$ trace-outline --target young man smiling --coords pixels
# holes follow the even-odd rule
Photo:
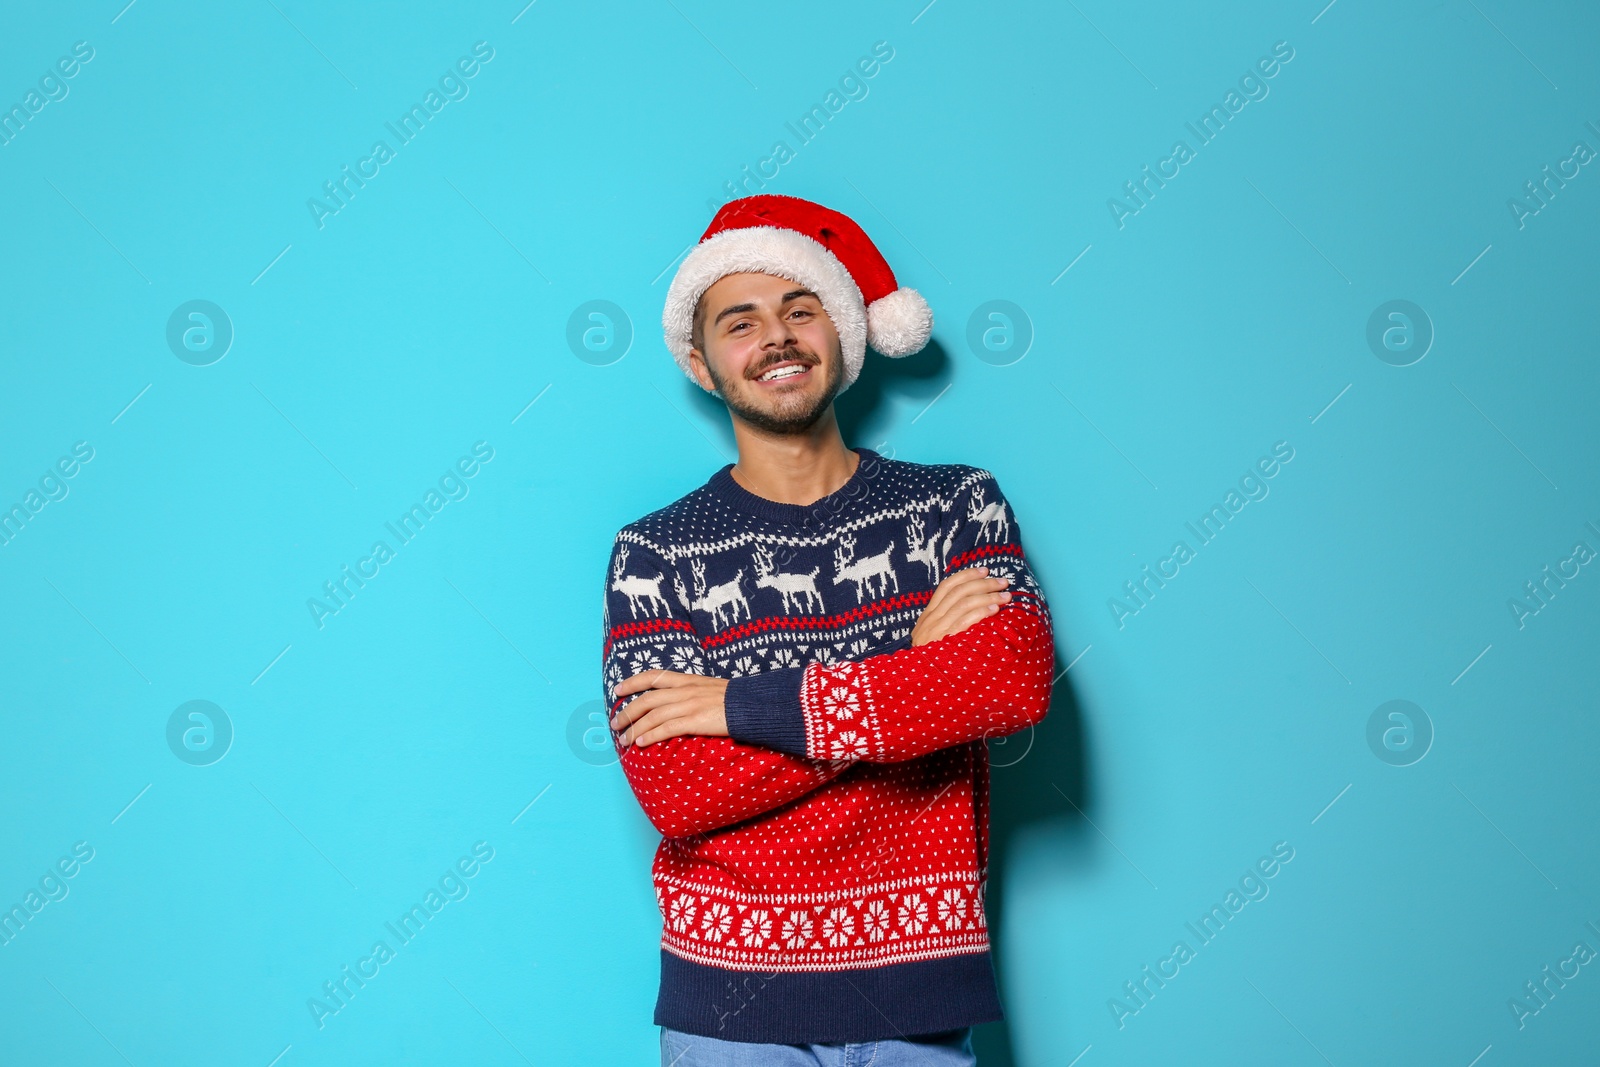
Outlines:
[[[1032,726],[1046,716],[1055,662],[1049,608],[1025,558],[1016,519],[991,473],[973,466],[915,464],[844,446],[832,400],[858,377],[867,345],[890,357],[919,351],[931,336],[931,311],[916,291],[899,287],[875,245],[849,217],[799,198],[763,195],[727,203],[676,273],[663,316],[667,344],[682,370],[728,405],[740,456],[694,491],[617,532],[604,594],[603,683],[623,772],[662,838],[651,872],[662,918],[661,985],[655,1012],[665,1064],[972,1064],[971,1026],[1002,1018],[985,919],[989,769],[985,739]]]

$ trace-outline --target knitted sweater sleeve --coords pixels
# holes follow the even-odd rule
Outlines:
[[[987,566],[991,574],[1010,577],[1013,596],[1000,610],[959,633],[917,647],[904,646],[859,660],[819,663],[731,681],[726,694],[730,735],[783,752],[849,763],[858,760],[885,762],[910,760],[950,746],[1016,732],[1044,719],[1049,705],[1054,671],[1053,633],[1048,605],[1025,557],[1015,517],[992,474],[979,470],[957,497],[947,527],[942,577],[972,566]]]
[[[646,745],[621,745],[619,733],[611,732],[625,776],[647,817],[664,837],[703,835],[798,799],[851,768],[849,762],[820,760],[748,744],[725,736],[680,735]],[[613,714],[634,697],[617,698],[614,689],[624,679],[642,671],[662,668],[692,674],[712,675],[687,609],[676,599],[675,572],[648,544],[619,532],[612,549],[604,603],[603,690],[608,708]]]

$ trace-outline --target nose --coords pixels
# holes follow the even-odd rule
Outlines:
[[[761,346],[764,351],[787,348],[797,341],[792,325],[782,313],[764,317],[762,329]]]

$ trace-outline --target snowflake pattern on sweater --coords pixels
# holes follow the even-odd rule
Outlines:
[[[716,972],[836,973],[989,952],[985,911],[989,768],[985,740],[1037,724],[1048,708],[1054,657],[1049,608],[1024,554],[1015,516],[990,472],[965,465],[925,465],[890,459],[863,447],[858,468],[842,489],[805,507],[769,501],[738,486],[726,465],[695,491],[621,529],[613,544],[605,594],[603,680],[608,707],[621,708],[613,687],[632,674],[659,668],[726,678],[729,737],[679,736],[641,747],[617,743],[623,772],[647,816],[664,837],[651,869],[667,953]],[[979,564],[1011,579],[1012,601],[961,633],[913,649],[909,634],[939,580]],[[656,1022],[672,1018],[673,991],[663,988]]]

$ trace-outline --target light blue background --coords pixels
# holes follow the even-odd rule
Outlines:
[[[1073,667],[1057,688],[1081,726],[1082,814],[1040,813],[1007,853],[1000,955],[1018,1063],[1509,1064],[1573,1062],[1600,1038],[1600,969],[1590,965],[1520,1030],[1506,1002],[1583,940],[1600,950],[1595,699],[1600,576],[1588,566],[1520,630],[1506,602],[1583,540],[1597,549],[1595,310],[1598,167],[1589,165],[1520,229],[1506,203],[1581,140],[1600,150],[1599,18],[1580,3],[1122,5],[912,3],[757,6],[691,0],[380,5],[109,3],[11,10],[0,43],[0,102],[9,108],[80,39],[95,56],[0,154],[6,222],[0,253],[0,505],[9,509],[78,440],[95,456],[0,554],[1,904],[10,907],[78,840],[96,855],[0,954],[0,1021],[7,1064],[651,1063],[659,922],[647,875],[655,838],[616,766],[592,766],[567,741],[573,710],[598,697],[601,584],[615,529],[693,488],[735,454],[725,414],[676,371],[658,329],[670,267],[707,224],[722,186],[784,139],[798,152],[768,186],[849,212],[936,310],[935,349],[867,376],[840,401],[853,443],[921,462],[967,462],[993,469],[1014,505]],[[1270,887],[1121,1029],[1107,1004],[1279,840],[1296,850]],[[469,887],[319,1030],[305,1004],[480,840],[496,850]],[[1295,458],[1146,608],[1118,629],[1107,603],[1280,440]],[[493,460],[321,630],[305,605],[480,440]],[[495,57],[320,230],[306,204],[480,40]],[[1121,230],[1106,205],[1281,40],[1295,58]],[[1367,749],[1366,719],[1391,698],[1420,704],[1437,732],[1422,762],[1394,768]],[[1424,360],[1395,368],[1367,348],[1368,315],[1393,298],[1420,304],[1437,332]],[[166,745],[168,715],[194,698],[224,707],[236,736],[220,763],[187,766]],[[236,336],[219,363],[193,367],[166,347],[168,315],[194,298],[224,307]],[[967,318],[995,298],[1023,307],[1035,336],[1024,359],[999,367],[968,349]],[[568,315],[596,298],[625,308],[635,336],[623,358],[598,367],[567,347]],[[880,40],[894,55],[809,145],[785,130]]]

